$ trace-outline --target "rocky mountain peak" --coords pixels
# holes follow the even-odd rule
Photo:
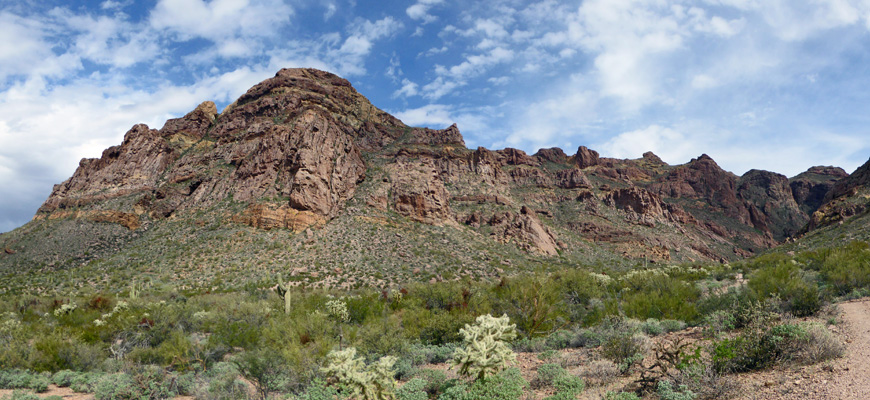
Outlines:
[[[324,229],[336,235],[357,229],[360,220],[423,233],[418,224],[437,227],[440,235],[459,235],[464,243],[502,243],[539,256],[586,257],[593,245],[616,257],[666,261],[729,260],[771,247],[804,225],[817,194],[842,175],[833,167],[816,167],[791,180],[779,174],[754,169],[740,177],[724,170],[706,153],[682,165],[668,165],[650,151],[634,161],[601,157],[598,152],[581,145],[572,157],[559,148],[539,149],[533,156],[517,148],[469,150],[456,124],[440,129],[410,127],[370,103],[343,78],[316,69],[284,69],[248,90],[219,114],[214,103],[206,101],[182,117],[167,121],[159,131],[139,124],[129,130],[121,144],[105,150],[99,159],[83,159],[73,176],[55,188],[37,214],[36,220],[85,220],[138,230],[195,215],[208,215],[224,224],[243,224],[262,229],[285,229],[297,232]],[[422,238],[424,242],[442,243],[447,239]]]

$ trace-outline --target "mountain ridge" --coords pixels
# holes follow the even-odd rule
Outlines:
[[[377,259],[385,265],[405,269],[395,275],[408,279],[445,277],[438,259],[472,275],[484,276],[513,263],[501,254],[511,254],[519,261],[564,264],[583,262],[679,262],[736,260],[764,251],[808,230],[832,190],[847,192],[848,173],[835,167],[813,167],[792,179],[770,171],[752,170],[740,176],[724,170],[706,153],[682,165],[669,165],[649,151],[638,159],[610,159],[582,145],[570,157],[560,148],[541,149],[531,156],[519,149],[468,149],[456,124],[441,130],[410,127],[372,104],[341,77],[312,69],[284,69],[250,89],[219,114],[213,102],[205,102],[181,118],[169,120],[158,130],[139,124],[129,130],[121,144],[105,150],[100,159],[83,159],[73,176],[56,186],[29,225],[0,236],[0,245],[9,250],[0,260],[7,269],[29,263],[42,268],[74,268],[85,264],[108,265],[114,257],[127,259],[135,246],[161,254],[172,252],[172,243],[157,244],[147,233],[172,224],[194,239],[204,227],[217,231],[242,232],[242,227],[252,227],[255,237],[275,229],[288,231],[280,246],[292,246],[288,252],[306,265],[308,282],[315,283],[310,273],[360,268],[376,276],[378,267],[367,251],[393,252],[409,232],[422,232],[419,260],[401,257],[402,261]],[[396,234],[382,237],[383,246],[364,250],[359,242],[372,227]],[[339,255],[310,254],[313,242],[332,249],[338,243],[349,249],[345,260]],[[67,243],[82,243],[83,249],[68,248],[41,231],[70,231]],[[182,272],[190,262],[164,261]],[[56,248],[29,251],[22,243],[29,241],[31,247]],[[450,250],[439,249],[435,243],[450,242]],[[852,187],[864,185],[859,175]]]

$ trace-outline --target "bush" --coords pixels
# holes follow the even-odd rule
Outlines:
[[[618,366],[610,360],[600,360],[589,363],[581,372],[580,376],[582,377],[591,384],[602,385],[600,386],[606,385],[616,380],[620,373]]]
[[[402,385],[396,392],[396,400],[427,400],[428,396],[425,390],[426,383],[423,379],[415,378]]]
[[[695,400],[698,396],[690,390],[686,385],[681,385],[675,389],[672,383],[666,380],[658,381],[657,392],[661,400]]]
[[[79,373],[71,378],[69,387],[75,392],[80,393],[90,393],[94,391],[98,381],[102,378],[103,374],[88,372],[83,373]]]
[[[538,388],[548,386],[552,386],[554,381],[558,378],[568,374],[566,370],[561,366],[557,364],[542,364],[537,369],[537,376],[531,383],[532,387]]]
[[[139,400],[148,395],[136,385],[132,377],[125,373],[117,373],[103,376],[97,383],[95,387],[94,394],[96,400]]]
[[[687,324],[683,321],[670,319],[667,319],[660,321],[661,325],[665,332],[673,332],[680,331],[686,328]]]
[[[249,398],[247,386],[239,377],[239,372],[234,364],[225,362],[218,362],[210,369],[206,375],[206,381],[195,390],[195,396],[197,400],[244,400]],[[320,398],[312,397],[307,400],[320,400]]]
[[[795,358],[802,362],[810,364],[829,360],[841,357],[845,350],[845,346],[823,325],[816,323],[810,323],[808,324],[803,324],[804,334],[798,336],[793,346],[795,353]]]
[[[641,324],[641,331],[648,335],[653,336],[657,336],[665,332],[664,328],[659,320],[653,318],[649,318]]]
[[[50,381],[50,375],[41,374],[29,371],[17,370],[6,370],[4,371],[0,371],[0,388],[7,389],[28,389],[37,392],[43,392],[47,391]]]
[[[440,400],[518,400],[522,396],[523,388],[528,384],[521,376],[519,369],[515,368],[509,368],[484,379],[479,379],[468,385],[460,383],[449,387],[437,398]]]
[[[436,395],[441,392],[447,380],[447,376],[443,371],[430,369],[417,369],[413,375],[413,378],[422,379],[425,383],[423,390],[431,396]]]
[[[574,336],[573,332],[566,330],[558,330],[550,334],[546,339],[546,348],[553,350],[559,350],[567,348],[571,345],[572,340]]]
[[[802,343],[806,343],[807,330],[803,325],[786,323],[780,324],[754,324],[748,328],[739,336],[714,342],[711,354],[714,367],[717,372],[742,372],[766,368],[780,362],[796,358],[799,354]]]
[[[583,392],[585,388],[585,382],[580,378],[566,373],[555,378],[552,385],[556,390],[556,394],[563,394],[573,399],[577,395]]]
[[[612,392],[608,391],[605,395],[604,400],[641,400],[635,393],[625,392]]]
[[[818,286],[810,275],[804,271],[792,260],[784,260],[773,265],[764,267],[757,270],[750,276],[749,287],[756,292],[763,299],[776,295],[781,299],[783,310],[798,316],[807,316],[815,314],[821,308],[822,302],[819,291]]]
[[[23,391],[16,390],[11,394],[2,397],[0,400],[43,400],[40,397],[32,393]]]
[[[601,352],[602,356],[614,362],[623,374],[628,373],[632,366],[641,362],[649,346],[649,339],[645,336],[641,334],[636,334],[632,335],[616,335],[612,336],[606,340],[601,347]]]
[[[57,372],[53,375],[51,379],[52,383],[53,383],[59,387],[68,387],[71,385],[73,378],[78,374],[70,370],[62,370]]]
[[[435,345],[413,344],[409,346],[406,351],[407,356],[405,357],[409,358],[413,365],[417,365],[443,363],[451,359],[457,346],[455,343],[448,343],[440,345]]]
[[[326,385],[326,383],[319,379],[315,379],[312,383],[306,390],[305,393],[298,397],[298,400],[333,400],[337,399],[339,395],[337,390],[334,388]],[[234,397],[231,399],[235,399],[238,397]]]
[[[271,392],[278,391],[287,386],[288,382],[288,373],[285,360],[276,352],[269,349],[248,350],[233,358],[233,362],[240,374],[253,383],[258,393],[262,399],[266,399]]]

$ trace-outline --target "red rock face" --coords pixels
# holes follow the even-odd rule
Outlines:
[[[288,206],[298,211],[308,211],[325,218],[335,217],[365,175],[365,166],[360,151],[361,146],[381,146],[394,140],[404,129],[400,121],[377,109],[354,90],[347,81],[325,72],[313,70],[282,70],[276,76],[253,87],[218,117],[214,104],[207,101],[182,118],[168,121],[160,132],[137,124],[126,135],[123,144],[106,150],[101,158],[83,160],[73,176],[54,190],[39,212],[50,213],[61,208],[86,205],[117,197],[138,195],[142,198],[135,203],[136,210],[154,217],[166,217],[179,210],[212,205],[230,196],[235,200],[253,203],[263,198],[286,198]],[[462,142],[457,130],[454,135],[443,135],[450,140]]]
[[[832,195],[854,191],[870,173],[857,175],[854,182],[831,183],[841,176],[837,170],[816,168],[790,182],[782,175],[754,170],[740,177],[723,170],[706,154],[680,166],[669,166],[651,152],[636,160],[605,159],[583,145],[570,158],[559,148],[541,149],[533,157],[516,148],[468,150],[456,124],[444,129],[412,128],[370,104],[348,81],[328,73],[309,69],[286,69],[253,87],[219,115],[214,104],[206,101],[184,117],[167,121],[160,131],[136,124],[125,136],[123,144],[107,149],[99,159],[85,159],[71,178],[57,186],[38,212],[37,218],[75,217],[120,224],[131,229],[190,210],[203,210],[229,200],[244,203],[224,219],[264,229],[288,229],[296,231],[322,226],[346,211],[345,204],[359,194],[361,182],[369,179],[354,206],[366,213],[394,213],[420,223],[470,229],[539,254],[555,255],[573,246],[606,245],[616,254],[662,260],[734,259],[770,247],[800,228],[809,218],[803,208],[830,184]],[[824,208],[841,214],[856,211],[845,206]]]
[[[577,166],[582,169],[597,165],[598,165],[599,161],[599,153],[596,151],[588,149],[586,146],[580,146],[577,151],[574,157],[574,160]]]

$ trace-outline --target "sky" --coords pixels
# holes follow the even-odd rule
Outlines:
[[[104,148],[121,143],[125,131],[139,122],[159,129],[167,119],[184,115],[205,100],[215,101],[220,111],[249,88],[286,67],[313,67],[339,74],[376,105],[410,125],[443,128],[457,122],[469,148],[518,148],[532,154],[540,148],[558,146],[571,155],[582,144],[608,157],[636,158],[651,150],[669,164],[682,164],[706,152],[725,169],[740,175],[751,169],[763,169],[793,176],[815,165],[836,165],[851,173],[870,156],[870,0],[586,0],[582,1],[456,0],[200,0],[100,1],[0,0],[0,233],[27,223],[52,189],[72,175],[81,159],[99,157]]]

